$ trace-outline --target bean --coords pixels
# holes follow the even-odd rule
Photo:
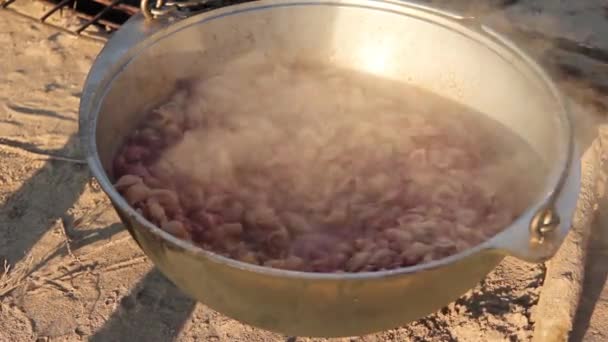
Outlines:
[[[245,207],[242,203],[234,201],[230,204],[230,205],[223,209],[221,213],[225,220],[229,222],[240,222],[243,220],[243,216],[245,211]]]
[[[166,222],[167,221],[167,217],[164,208],[160,205],[156,199],[152,198],[151,198],[146,201],[147,212],[150,217],[154,220],[154,222],[161,224]]]
[[[349,259],[351,257],[347,254],[338,252],[339,253],[333,253],[330,258],[331,258],[331,263],[333,268],[336,269],[343,268],[346,263]]]
[[[400,244],[405,244],[411,242],[413,237],[412,236],[411,232],[407,230],[396,228],[389,228],[384,231],[384,234],[391,239],[397,240],[396,241]]]
[[[191,218],[196,222],[200,224],[204,227],[208,229],[213,229],[221,224],[223,220],[219,215],[207,212],[206,210],[201,209],[191,214]]]
[[[335,268],[335,265],[333,265],[332,261],[330,256],[326,255],[325,255],[321,257],[320,257],[315,260],[312,261],[311,265],[314,272],[329,272]]]
[[[381,193],[388,188],[390,188],[390,185],[391,179],[388,175],[384,173],[381,173],[376,175],[369,179],[368,184],[370,190],[374,193]]]
[[[471,228],[463,225],[457,224],[456,227],[456,233],[460,239],[467,241],[472,245],[474,245],[484,240],[483,232],[476,229]]]
[[[379,202],[384,204],[382,205],[396,204],[398,203],[400,198],[402,195],[402,190],[398,188],[394,188],[388,190],[384,193],[382,195]],[[399,213],[403,212],[402,211],[400,207],[399,209]]]
[[[331,226],[337,226],[345,224],[348,218],[348,212],[346,208],[340,207],[334,207],[330,212],[326,218],[325,217],[324,223]]]
[[[217,228],[212,234],[211,239],[214,245],[219,249],[226,252],[231,255],[237,253],[246,247],[244,243],[240,239],[240,234],[233,234],[235,233],[223,229]]]
[[[227,195],[221,194],[212,194],[206,199],[205,204],[205,208],[208,210],[216,212],[221,212],[224,207],[228,204],[229,198]]]
[[[150,156],[151,155],[151,151],[145,147],[136,145],[131,145],[125,150],[124,154],[127,161],[131,163],[135,162],[139,162],[147,160]]]
[[[126,171],[127,169],[128,164],[125,157],[123,153],[123,151],[121,151],[115,158],[113,162],[113,169],[115,174],[119,175],[123,175],[127,173]]]
[[[259,264],[259,260],[257,255],[253,252],[247,252],[237,257],[238,260],[244,262],[254,264]]]
[[[157,131],[151,128],[143,128],[135,133],[135,141],[138,143],[151,149],[159,149],[163,147],[164,143],[162,139]]]
[[[464,208],[465,209],[461,209],[456,212],[456,221],[461,224],[466,226],[470,226],[474,225],[477,221],[478,219],[478,215],[476,211],[470,209]]]
[[[370,205],[366,205],[358,208],[360,210],[357,212],[358,218],[358,220],[362,222],[366,222],[374,218],[379,214],[380,208]]]
[[[145,184],[141,183],[137,183],[124,190],[124,194],[125,198],[130,205],[134,205],[146,199],[150,196],[152,192]]]
[[[431,262],[431,261],[435,260],[435,258],[433,254],[431,253],[429,253],[425,255],[424,256],[422,259],[422,262],[425,263]]]
[[[428,159],[429,163],[438,168],[443,170],[449,168],[452,163],[451,157],[450,155],[446,155],[445,150],[433,149],[431,149],[428,154]]]
[[[312,232],[314,229],[310,223],[306,219],[300,215],[296,213],[290,212],[285,212],[281,214],[284,223],[288,230],[294,234],[303,234]]]
[[[399,257],[402,266],[411,266],[415,265],[421,261],[423,257],[423,256],[418,255],[411,253],[411,251],[406,250],[401,253]]]
[[[184,133],[182,129],[177,124],[171,123],[169,124],[168,124],[162,128],[164,137],[165,137],[165,141],[170,145],[174,144],[180,140],[182,139]]]
[[[285,262],[285,260],[281,259],[270,259],[272,260],[267,260],[263,265],[268,267],[277,268],[284,268]]]
[[[266,261],[263,266],[265,266],[290,270],[297,270],[302,268],[304,263],[302,259],[294,256],[290,256],[284,259],[274,259]]]
[[[180,187],[179,192],[179,202],[187,211],[191,211],[195,209],[202,209],[204,206],[204,195],[203,191],[199,186],[188,186]]]
[[[279,220],[275,213],[275,211],[269,207],[263,206],[259,206],[254,209],[245,213],[245,221],[249,224],[256,227],[272,230],[281,225]]]
[[[410,224],[408,228],[414,235],[425,235],[429,232],[432,232],[437,225],[437,221],[428,220],[423,222],[418,222]]]
[[[389,244],[389,241],[381,237],[379,239],[377,236],[374,242],[374,249],[384,249],[388,248]]]
[[[354,247],[351,243],[345,242],[339,242],[335,247],[336,254],[337,253],[346,255],[351,254],[354,249]]]
[[[425,165],[427,162],[427,151],[423,149],[416,149],[409,154],[409,158],[412,163],[414,164],[421,165]]]
[[[427,254],[433,250],[432,246],[419,242],[413,242],[415,243],[411,244],[407,250],[408,253],[409,251],[409,254],[414,256],[421,257]]]
[[[185,228],[182,222],[176,221],[170,221],[161,225],[161,228],[167,232],[177,237],[183,239],[188,240],[190,239],[190,235],[186,229]]]
[[[400,216],[397,220],[397,221],[400,227],[408,227],[410,224],[423,222],[425,219],[424,215],[416,213],[411,213]]]
[[[370,264],[375,266],[379,268],[387,268],[390,264],[395,256],[394,252],[387,248],[383,248],[378,250],[371,255],[367,261]]]
[[[296,270],[300,269],[304,267],[304,261],[303,259],[296,256],[290,256],[286,259],[285,260],[285,265],[284,263],[285,268],[292,270]]]
[[[289,246],[289,234],[287,230],[283,227],[279,227],[278,229],[269,234],[266,240],[266,245],[270,253],[274,254],[281,253],[287,250]]]
[[[150,172],[149,171],[144,165],[139,162],[135,163],[126,165],[124,173],[125,172],[126,174],[130,174],[139,176],[143,178],[149,177],[150,176]]]
[[[230,242],[225,244],[224,247],[230,255],[230,256],[235,258],[243,254],[248,252],[249,248],[245,242],[237,238],[227,238],[229,239],[225,239]]]
[[[144,180],[143,180],[146,185],[151,188],[161,188],[165,186],[165,185],[162,181],[157,178],[153,176],[147,176],[149,177],[145,177]]]
[[[161,160],[155,164],[150,167],[150,174],[159,180],[167,186],[168,186],[174,183],[175,173],[173,169],[173,166],[168,163]]]
[[[216,228],[223,236],[232,236],[230,237],[236,236],[236,237],[240,236],[243,232],[243,228],[241,224],[242,223],[225,223]]]
[[[345,267],[347,271],[352,272],[358,271],[362,269],[368,262],[371,256],[371,252],[364,251],[360,252],[359,252],[352,256],[350,260],[346,263]]]
[[[165,209],[165,210],[176,213],[180,211],[180,206],[179,199],[175,191],[167,189],[155,189],[151,191],[150,196],[155,198]]]
[[[141,177],[136,175],[127,174],[120,177],[120,178],[114,185],[114,186],[117,190],[121,190],[142,182],[142,178]]]
[[[363,238],[359,238],[354,240],[354,246],[357,250],[362,251],[372,250],[375,246],[374,242],[372,240]]]
[[[505,188],[516,192],[520,182],[493,176],[504,171],[504,163],[490,163],[500,151],[492,146],[480,147],[471,130],[460,124],[436,123],[425,115],[399,115],[381,112],[353,126],[335,127],[323,124],[316,128],[277,130],[275,121],[262,118],[256,128],[240,135],[245,122],[235,122],[229,102],[215,113],[206,96],[198,96],[198,92],[209,86],[192,80],[189,85],[176,91],[169,102],[154,110],[121,147],[113,162],[114,173],[118,179],[114,186],[131,206],[166,231],[180,238],[191,239],[203,248],[249,263],[290,270],[321,272],[356,272],[389,269],[433,261],[462,251],[485,240],[510,224],[518,213],[521,199],[503,193]],[[191,135],[202,128],[216,134],[222,130],[239,132],[224,145],[235,145],[225,149],[215,138],[208,140],[217,150],[217,160],[212,156],[205,160],[205,153],[192,155],[191,162],[206,171],[196,175],[183,172],[185,165],[176,164],[174,152],[167,158],[165,153],[187,135],[184,144],[190,143]],[[242,143],[237,138],[251,139],[253,149],[259,137],[277,139],[266,148],[242,151],[225,152]],[[206,80],[223,85],[213,89],[217,96],[230,93],[237,85],[218,78]],[[270,76],[257,83],[263,88],[273,83]],[[379,125],[382,120],[400,123],[391,127]],[[334,86],[342,86],[347,80],[335,77]],[[289,139],[303,144],[303,148],[290,144]],[[272,77],[286,77],[284,71]],[[359,101],[358,106],[366,106],[366,101]],[[275,100],[261,99],[269,104]]]
[[[447,256],[455,253],[459,250],[458,249],[454,240],[453,239],[449,239],[445,237],[438,237],[434,243],[433,243],[435,251],[439,253],[442,256]]]

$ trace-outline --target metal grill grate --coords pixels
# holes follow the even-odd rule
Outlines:
[[[116,30],[133,15],[139,13],[143,3],[148,10],[144,11],[144,15],[149,16],[161,15],[176,11],[182,14],[195,13],[211,9],[254,0],[132,0],[37,0],[36,3],[41,3],[52,6],[44,10],[42,14],[33,15],[29,10],[22,11],[15,9],[14,11],[45,23],[78,35],[86,32],[92,25],[102,28],[105,33],[111,33]],[[55,19],[62,16],[57,14],[66,11],[82,21],[76,26],[69,29],[66,25],[51,23]],[[19,7],[24,4],[31,4],[33,0],[0,0],[0,8],[11,9]],[[102,38],[94,34],[94,38],[107,39],[108,34],[104,34]]]
[[[92,25],[100,26],[106,31],[111,32],[117,29],[131,16],[139,12],[140,0],[42,0],[38,0],[53,5],[37,18],[44,23],[51,17],[62,11],[68,11],[77,17],[83,20],[76,28],[69,30],[73,33],[79,35]],[[0,7],[7,8],[21,1],[32,1],[30,0],[0,0]]]

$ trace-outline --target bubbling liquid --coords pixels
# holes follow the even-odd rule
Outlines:
[[[114,160],[115,186],[130,204],[152,222],[175,236],[192,241],[205,249],[245,262],[279,268],[311,272],[348,272],[375,271],[409,266],[443,258],[482,243],[508,226],[537,195],[544,175],[537,167],[530,171],[528,165],[542,165],[538,155],[519,137],[485,115],[414,87],[317,64],[271,62],[256,53],[231,62],[213,76],[188,81],[176,90],[168,102],[153,110],[127,139]]]

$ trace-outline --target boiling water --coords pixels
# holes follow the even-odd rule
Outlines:
[[[172,211],[165,208],[167,221],[177,221],[187,232],[186,236],[204,247],[241,260],[270,266],[311,271],[355,271],[393,268],[441,258],[468,248],[489,238],[507,226],[538,194],[544,175],[539,156],[518,136],[487,116],[415,87],[317,64],[305,63],[275,63],[253,53],[228,64],[213,76],[191,81],[153,114],[182,129],[178,135],[160,155],[144,163],[152,176],[148,186],[169,189],[180,196],[180,208]],[[149,212],[144,202],[138,202],[144,212]]]

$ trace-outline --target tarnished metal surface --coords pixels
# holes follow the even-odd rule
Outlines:
[[[568,230],[578,195],[580,172],[573,145],[569,114],[561,96],[543,71],[528,57],[499,34],[468,19],[405,2],[360,0],[316,1],[262,1],[223,8],[178,21],[169,17],[149,23],[139,14],[125,24],[108,43],[96,61],[85,84],[80,111],[80,129],[92,171],[134,237],[145,252],[167,276],[188,294],[222,313],[252,325],[293,335],[324,336],[352,336],[385,329],[422,317],[455,299],[475,284],[508,254],[533,262],[543,261],[555,254]],[[524,214],[497,236],[467,251],[435,262],[391,271],[351,274],[312,274],[259,267],[224,258],[177,239],[154,226],[128,206],[112,186],[111,161],[117,147],[147,109],[166,98],[178,79],[201,73],[251,49],[261,49],[272,55],[293,53],[392,79],[410,82],[487,114],[518,133],[543,156],[549,169],[543,194]],[[542,243],[534,243],[530,225],[535,216],[550,207],[561,221],[560,226],[543,236]]]

